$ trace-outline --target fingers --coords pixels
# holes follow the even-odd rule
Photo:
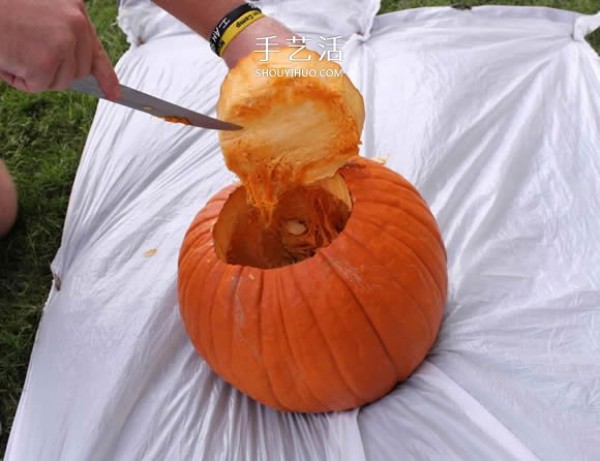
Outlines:
[[[91,74],[94,51],[92,45],[96,36],[91,23],[86,23],[81,31],[77,35],[74,48],[71,48],[71,56],[67,55],[60,65],[52,83],[49,88],[51,90],[60,91],[68,89],[73,80],[81,78]]]
[[[37,93],[51,89],[51,85],[54,80],[59,68],[62,63],[53,56],[45,55],[38,64],[37,68],[29,69],[27,73],[23,76],[15,76],[17,77],[13,83],[13,86],[18,89],[33,93]]]
[[[64,16],[64,27],[52,36],[52,46],[37,48],[38,56],[28,65],[14,65],[10,72],[0,71],[0,79],[17,89],[32,93],[36,93],[49,90],[66,90],[74,80],[91,74],[95,76],[102,90],[108,99],[117,99],[121,96],[119,82],[111,63],[102,46],[83,3],[80,8]]]
[[[66,44],[64,50],[61,54],[62,58],[59,65],[53,80],[48,89],[58,91],[66,90],[75,79],[89,75],[91,71],[93,53],[91,36],[94,32],[93,27],[83,5],[78,14],[74,14],[69,26],[73,37],[72,41]]]
[[[94,28],[88,16],[88,21],[86,29],[77,42],[75,53],[76,59],[75,66],[76,64],[75,78],[81,78],[90,75],[91,71],[94,53],[94,49],[93,47],[96,41],[96,36]]]
[[[59,66],[56,73],[53,81],[49,87],[50,90],[59,91],[66,90],[70,86],[71,82],[75,79],[77,70],[76,63],[75,52],[71,57],[64,60]]]
[[[111,62],[106,53],[97,35],[92,22],[86,9],[85,12],[89,21],[91,34],[89,35],[90,41],[90,47],[92,51],[91,66],[90,72],[96,79],[100,87],[107,99],[112,100],[120,99],[121,95],[120,84]]]
[[[107,55],[99,41],[98,40],[93,59],[91,72],[97,80],[100,87],[107,99],[114,100],[120,99],[121,95],[119,80]]]

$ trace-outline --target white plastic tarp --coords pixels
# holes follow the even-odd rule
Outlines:
[[[38,332],[25,385],[7,450],[8,461],[49,460],[453,460],[597,460],[600,456],[600,59],[582,37],[598,25],[598,17],[544,8],[478,7],[466,12],[450,8],[423,8],[374,17],[379,3],[373,0],[265,0],[262,7],[308,37],[344,35],[344,67],[366,98],[367,116],[361,155],[387,158],[387,165],[412,181],[424,195],[438,220],[448,249],[450,291],[439,339],[423,366],[388,396],[360,410],[334,414],[306,415],[278,413],[240,394],[216,377],[194,350],[186,336],[178,310],[176,289],[178,251],[188,225],[210,196],[235,179],[224,166],[215,132],[172,124],[108,103],[100,103],[75,181],[60,249],[52,266],[55,278]],[[148,2],[124,2],[120,19],[133,44],[117,67],[123,83],[212,115],[226,69],[198,36]]]

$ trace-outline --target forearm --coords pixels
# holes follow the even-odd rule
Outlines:
[[[243,4],[244,0],[153,0],[153,2],[177,18],[204,38],[208,40],[213,30],[220,20],[229,12],[233,9]]]
[[[245,3],[243,0],[152,0],[158,5],[180,20],[204,38],[208,40],[221,19],[235,8]],[[280,43],[285,43],[294,33],[273,18],[263,17],[242,30],[225,50],[222,57],[230,68],[234,66],[242,58],[256,49],[258,37],[277,36]]]

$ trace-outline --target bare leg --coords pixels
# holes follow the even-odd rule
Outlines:
[[[17,193],[13,182],[4,162],[0,159],[0,238],[6,235],[12,227],[16,218],[17,210]]]

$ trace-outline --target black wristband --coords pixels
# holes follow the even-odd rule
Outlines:
[[[223,50],[223,48],[229,43],[224,40],[225,32],[232,26],[236,27],[241,30],[244,28],[244,24],[236,24],[236,22],[253,11],[257,15],[261,14],[260,8],[247,3],[246,3],[235,8],[221,19],[211,34],[209,41],[211,49],[220,57]]]

